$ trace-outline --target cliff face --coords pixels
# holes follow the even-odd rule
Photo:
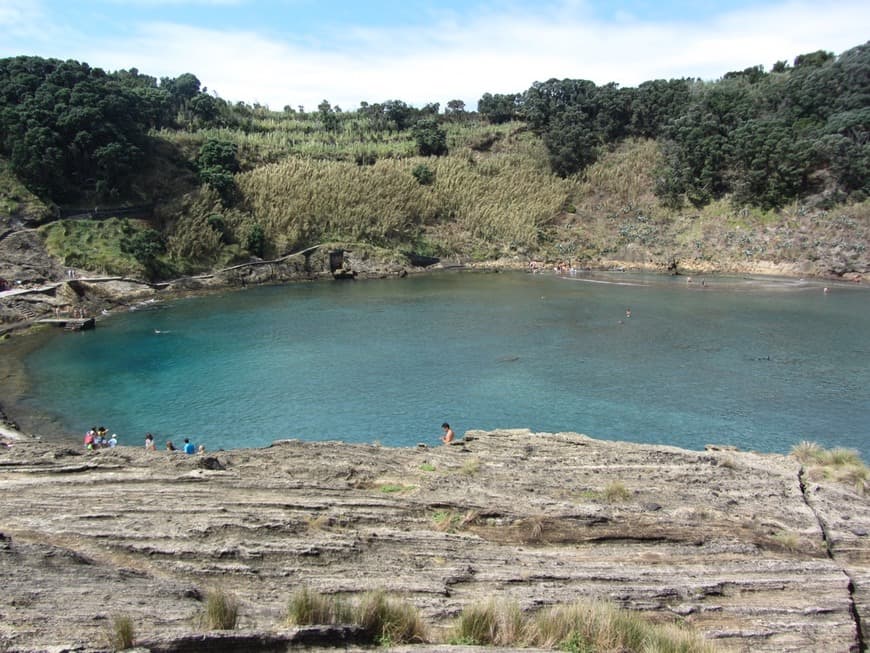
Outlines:
[[[435,625],[446,625],[467,604],[494,596],[516,599],[524,609],[599,597],[659,619],[690,623],[725,650],[780,651],[860,651],[870,617],[870,504],[851,488],[810,479],[792,458],[733,451],[686,451],[668,447],[597,441],[578,434],[534,434],[524,430],[466,433],[467,442],[447,446],[400,449],[333,443],[281,442],[262,450],[240,450],[192,456],[127,447],[93,452],[25,440],[0,450],[0,648],[36,650],[53,645],[97,647],[113,615],[130,615],[139,638],[184,636],[192,631],[207,588],[222,588],[241,599],[241,628],[280,631],[288,598],[302,584],[325,593],[352,594],[377,588],[406,597]]]

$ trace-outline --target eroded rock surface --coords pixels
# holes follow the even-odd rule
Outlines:
[[[870,624],[870,505],[852,489],[802,476],[800,465],[788,457],[729,451],[686,451],[675,448],[593,440],[581,435],[499,431],[467,433],[467,442],[453,446],[394,449],[375,446],[284,441],[265,449],[210,453],[202,456],[124,448],[87,453],[77,448],[23,441],[0,453],[0,649],[38,650],[53,646],[102,647],[104,631],[115,614],[130,615],[142,640],[192,636],[208,588],[233,591],[242,602],[242,629],[281,633],[288,598],[302,584],[325,593],[353,594],[377,588],[403,596],[418,606],[429,623],[446,627],[465,605],[494,596],[517,599],[524,609],[599,597],[659,619],[687,621],[727,651],[851,651],[862,646],[858,623]]]

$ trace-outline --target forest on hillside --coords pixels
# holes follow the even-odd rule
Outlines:
[[[821,209],[867,201],[870,186],[870,43],[836,55],[822,50],[775,63],[768,72],[761,65],[727,73],[714,82],[694,79],[650,80],[633,89],[579,79],[550,79],[513,94],[484,93],[473,111],[458,100],[415,108],[400,100],[367,103],[346,111],[325,100],[315,109],[286,106],[282,110],[221,99],[190,73],[158,80],[135,69],[107,72],[84,63],[24,56],[0,60],[0,161],[13,177],[49,207],[156,204],[155,218],[145,224],[121,219],[94,228],[151,277],[256,256],[274,255],[330,239],[412,249],[438,254],[472,241],[528,250],[539,247],[558,216],[577,210],[597,164],[627,150],[645,166],[625,183],[648,185],[660,211],[700,210],[716,201],[770,212],[797,202]],[[82,226],[64,225],[64,232],[46,230],[60,252]]]

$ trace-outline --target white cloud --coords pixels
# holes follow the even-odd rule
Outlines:
[[[159,77],[194,72],[208,88],[233,101],[259,102],[280,110],[285,104],[315,107],[323,98],[351,110],[363,100],[373,102],[397,98],[413,104],[462,98],[471,109],[484,92],[522,92],[535,81],[566,77],[590,79],[599,84],[614,81],[626,87],[654,78],[688,77],[717,78],[726,72],[760,64],[768,68],[776,61],[821,48],[837,52],[864,42],[870,18],[870,4],[846,0],[832,7],[796,0],[788,0],[758,8],[721,13],[707,22],[644,22],[622,15],[616,23],[593,20],[582,2],[566,2],[535,13],[489,11],[461,21],[449,13],[440,14],[428,27],[338,28],[328,41],[311,38],[287,41],[249,31],[220,30],[166,23],[140,24],[122,39],[90,41],[79,39],[65,41],[76,51],[52,55],[77,58],[107,69],[136,67],[142,72]],[[27,6],[22,2],[0,1],[0,17],[4,8]],[[174,2],[182,0],[130,0],[134,2]],[[202,2],[235,0],[194,0]]]

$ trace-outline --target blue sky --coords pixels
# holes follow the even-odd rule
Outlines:
[[[482,93],[522,92],[535,81],[568,77],[631,86],[653,78],[692,77],[715,79],[729,71],[761,64],[768,69],[777,59],[790,61],[798,54],[823,49],[838,53],[869,40],[870,5],[867,1],[735,0],[728,2],[668,0],[605,1],[601,0],[429,1],[205,0],[0,0],[0,57],[24,54],[79,60],[109,70],[134,67],[158,78],[192,71],[208,89],[231,101],[258,102],[279,110],[286,105],[314,108],[323,99],[349,110],[361,103],[398,99],[417,105],[460,99],[473,109]]]

